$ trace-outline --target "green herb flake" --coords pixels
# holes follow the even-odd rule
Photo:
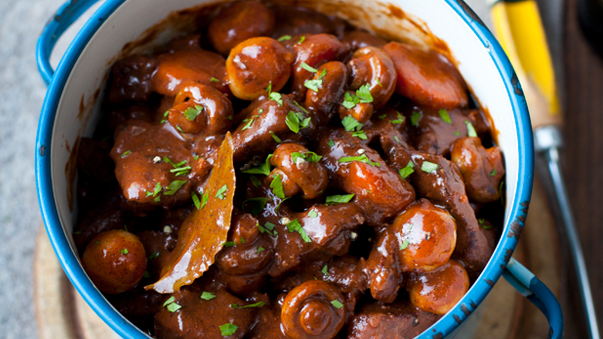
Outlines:
[[[349,132],[354,130],[359,131],[362,129],[363,124],[359,122],[354,118],[351,116],[345,116],[342,120],[342,125],[344,126],[345,130]]]
[[[82,231],[80,230],[76,231],[74,231],[73,234],[76,235],[81,235],[82,233]]]
[[[128,156],[131,152],[131,150],[128,150],[126,151],[121,154],[121,158],[124,158]]]
[[[256,308],[257,308],[261,307],[265,305],[265,302],[261,301],[259,302],[243,306],[239,306],[238,304],[230,304],[230,307],[236,309]]]
[[[440,109],[438,112],[443,121],[448,124],[452,124],[452,122],[448,113],[446,109]]]
[[[331,140],[329,140],[328,144],[331,148],[334,147],[334,142],[331,138]]]
[[[255,119],[255,117],[249,118],[242,121],[248,123],[240,130],[243,131],[250,128],[252,125]]]
[[[187,120],[191,121],[195,120],[198,115],[202,112],[203,108],[203,106],[199,105],[195,105],[194,109],[193,107],[191,107],[187,108],[183,113],[185,116]]]
[[[336,299],[336,300],[331,301],[331,304],[338,309],[340,309],[344,306],[340,301]]]
[[[379,115],[378,118],[381,120],[385,119],[387,116],[387,114],[381,114],[383,115]]]
[[[196,208],[198,211],[201,207],[201,203],[198,196],[195,192],[191,192],[191,197]]]
[[[270,174],[270,168],[271,168],[270,164],[270,160],[273,155],[274,154],[269,154],[266,159],[265,163],[258,166],[247,169],[242,171],[243,173],[254,174],[261,174],[266,175],[266,176]]]
[[[496,169],[493,169],[490,174],[491,177],[496,175],[497,174]]]
[[[200,298],[207,301],[211,300],[217,297],[216,296],[216,295],[212,293],[203,291],[200,297]]]
[[[252,208],[251,213],[255,216],[256,216],[263,210],[267,203],[267,198],[263,197],[259,197],[257,198],[252,198],[246,199],[243,203],[242,208],[243,206],[243,210],[247,204],[251,204]]]
[[[257,252],[258,254],[265,250],[262,246],[259,246],[257,250]]]
[[[208,201],[209,196],[209,192],[205,192],[202,196],[202,199],[201,208],[204,208]]]
[[[483,218],[479,218],[478,220],[478,224],[480,225],[484,225],[485,221],[485,219]]]
[[[302,36],[298,42],[298,44],[300,44],[304,42],[306,38],[305,36]]]
[[[487,230],[493,228],[493,226],[489,224],[486,224],[481,227],[485,230]]]
[[[291,161],[297,165],[300,158],[303,161],[311,162],[315,162],[316,163],[322,159],[322,156],[317,155],[315,152],[307,151],[309,152],[295,152],[291,153]]]
[[[215,198],[220,198],[218,199],[224,200],[224,194],[227,190],[228,189],[227,185],[223,185],[217,192],[215,196]]]
[[[477,134],[472,123],[466,120],[463,122],[465,122],[467,129],[469,138],[470,137],[477,137]]]
[[[277,102],[279,106],[283,106],[283,103],[282,96],[280,93],[276,92],[271,92],[269,95],[270,99]]]
[[[356,106],[356,104],[360,103],[360,99],[354,94],[350,92],[346,92],[344,98],[344,100],[342,104],[346,109],[351,109]]]
[[[219,83],[220,81],[220,80],[214,77],[211,77],[210,82],[215,82]]]
[[[154,196],[152,197],[157,197],[159,193],[161,193],[162,188],[160,183],[157,183],[155,187],[152,195]]]
[[[143,276],[143,278],[150,278],[150,275],[148,271],[144,271]]]
[[[231,247],[235,247],[236,246],[236,242],[231,241],[227,241],[223,243],[222,242],[222,246],[225,248]]]
[[[291,40],[292,37],[289,35],[284,35],[277,39],[280,42],[288,40]]]
[[[96,241],[95,244],[96,245],[100,244],[100,241]]]
[[[227,324],[220,325],[219,328],[223,336],[229,336],[233,334],[237,331],[238,328],[239,327],[231,323],[225,323]]]
[[[317,69],[310,66],[307,63],[303,62],[301,63],[301,67],[309,72],[316,73],[319,71]]]
[[[257,187],[261,186],[261,181],[256,177],[252,175],[249,178],[253,186],[257,188]]]
[[[120,253],[123,255],[127,255],[129,252],[127,248],[123,248],[125,249],[120,250]]]
[[[371,161],[366,154],[363,154],[359,156],[343,157],[338,160],[338,162],[348,162],[357,161],[361,162],[366,163],[372,166],[380,167],[380,163]]]
[[[148,260],[153,260],[157,258],[158,258],[159,254],[160,253],[156,251],[156,252],[151,253],[151,254],[148,258]]]
[[[271,231],[274,230],[275,226],[276,225],[270,222],[266,222],[264,226],[266,229]]]
[[[326,197],[325,204],[326,205],[333,205],[343,203],[347,203],[352,200],[355,194],[349,194],[347,195],[335,195]]]
[[[321,271],[323,275],[327,276],[329,275],[328,272],[328,265],[325,265],[322,269]]]
[[[291,221],[286,225],[289,232],[298,232],[301,236],[303,241],[307,243],[311,243],[312,241],[310,237],[307,234],[297,219],[295,219]]]
[[[170,304],[174,302],[175,302],[175,298],[176,297],[172,296],[164,302],[163,307],[165,307]]]
[[[311,218],[316,218],[318,215],[316,211],[317,210],[312,209],[310,211],[309,209],[308,216]]]
[[[304,86],[309,89],[314,91],[317,92],[319,91],[319,87],[321,87],[323,83],[323,80],[321,79],[314,79],[312,80],[308,80],[304,82]]]
[[[300,128],[300,121],[298,116],[293,111],[289,111],[285,121],[290,130],[295,133],[298,133]]]
[[[166,190],[163,194],[167,196],[170,196],[175,194],[187,181],[185,180],[175,180],[171,182],[170,183],[166,188]]]
[[[409,244],[409,241],[406,239],[404,239],[404,240],[400,247],[400,250],[403,250],[407,248]]]
[[[431,173],[437,170],[438,169],[438,165],[435,163],[434,163],[427,161],[423,161],[421,168],[422,171],[427,173]]]
[[[415,127],[417,127],[419,126],[419,122],[422,116],[422,113],[420,112],[412,112],[411,117],[411,125]]]
[[[404,118],[403,114],[402,116],[399,112],[396,112],[397,114],[398,119],[392,120],[389,121],[393,124],[401,124],[403,123],[405,118]]]
[[[383,87],[382,83],[381,83],[379,78],[377,78],[375,79],[378,85],[382,87]]]
[[[356,94],[359,99],[361,103],[371,103],[373,102],[373,98],[370,91],[370,84],[366,84],[362,86],[356,91]]]
[[[304,113],[309,114],[309,113],[305,107],[304,107],[296,101],[293,101],[295,106],[297,107],[304,112]]]
[[[289,197],[286,198],[281,200],[278,204],[275,209],[275,213],[279,214],[279,212],[278,211],[282,203],[291,198]]]
[[[399,136],[394,136],[394,138],[399,145],[401,143],[398,137]]]
[[[270,187],[275,195],[280,198],[283,199],[285,198],[284,191],[281,179],[281,174],[279,174],[275,177],[274,177],[270,185]]]
[[[180,126],[176,126],[176,128],[180,133],[184,133],[181,127]]]
[[[271,135],[275,142],[280,143],[283,141],[271,131],[269,131],[270,135]]]
[[[404,179],[406,179],[409,175],[413,173],[414,171],[413,166],[414,168],[414,163],[411,161],[410,160],[406,167],[403,168],[399,170],[399,175]]]
[[[456,136],[460,136],[460,132],[457,131],[457,132],[452,133]]]
[[[364,131],[354,131],[356,132],[352,132],[352,136],[355,137],[357,137],[362,140],[367,140],[368,138]]]
[[[170,303],[172,304],[168,304],[167,307],[166,307],[169,312],[173,313],[181,309],[181,306],[179,304],[175,303]]]

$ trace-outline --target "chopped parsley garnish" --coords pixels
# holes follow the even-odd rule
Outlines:
[[[213,299],[216,298],[216,295],[212,293],[203,291],[200,297],[200,298],[208,301]]]
[[[170,183],[166,188],[166,191],[162,194],[165,195],[170,196],[175,194],[183,185],[187,183],[187,181],[185,180],[175,180],[171,182]]]
[[[409,175],[413,173],[414,171],[413,166],[414,168],[414,163],[411,161],[410,160],[406,167],[403,168],[399,170],[399,175],[404,179],[406,179]]]
[[[279,38],[278,39],[279,42],[289,40],[292,38],[290,35],[286,35],[282,36]]]
[[[155,197],[157,197],[160,192],[161,194],[161,190],[162,188],[160,183],[157,183],[155,187],[153,193],[152,191],[152,196]],[[151,195],[149,191],[148,193],[147,191],[147,196]]]
[[[201,208],[204,208],[208,201],[209,196],[209,192],[205,192],[202,196],[202,199]]]
[[[258,187],[261,185],[261,181],[254,176],[252,174],[249,178],[253,186],[257,188]]]
[[[143,274],[143,278],[150,278],[150,276],[149,272],[145,270]]]
[[[302,36],[298,42],[298,44],[300,44],[304,42],[306,38],[305,36]]]
[[[382,87],[383,87],[382,83],[381,83],[379,78],[377,78],[375,79],[378,85]]]
[[[228,190],[227,185],[223,185],[217,192],[215,196],[215,198],[220,198],[218,199],[224,200],[224,193]]]
[[[311,119],[310,117],[304,119],[304,114],[299,112],[297,112],[289,111],[285,121],[287,125],[292,132],[297,133],[299,132],[300,128],[305,128],[309,126]]]
[[[362,86],[356,91],[356,94],[359,99],[361,103],[371,103],[373,102],[373,98],[370,91],[370,84],[366,84]]]
[[[385,119],[387,116],[387,114],[381,114],[383,115],[379,115],[378,118],[381,120]]]
[[[309,114],[309,113],[305,107],[304,107],[296,101],[293,101],[295,106],[296,106],[305,113],[308,114]]]
[[[350,109],[351,109],[356,106],[356,104],[360,103],[360,99],[354,94],[351,92],[346,92],[344,96],[344,100],[342,104],[345,108]]]
[[[187,120],[191,121],[195,120],[198,115],[202,112],[203,108],[203,106],[199,105],[195,105],[195,107],[190,107],[186,109],[183,113],[185,116]]]
[[[275,208],[275,213],[279,214],[279,212],[278,211],[282,203],[291,198],[289,197],[282,199]]]
[[[420,112],[412,112],[411,117],[411,125],[415,127],[418,127],[419,125],[419,120],[421,119],[422,115],[422,113]]]
[[[276,231],[274,231],[275,226],[274,224],[270,222],[266,222],[264,226],[262,226],[258,223],[257,225],[260,231],[260,233],[265,233],[265,232],[272,236],[276,235]]]
[[[275,195],[280,198],[283,199],[285,198],[284,191],[281,179],[281,174],[279,174],[275,177],[274,177],[270,185],[270,187]]]
[[[404,239],[404,240],[400,247],[400,250],[403,250],[407,248],[409,244],[409,241],[406,239]]]
[[[309,151],[307,152],[295,152],[291,153],[291,161],[296,164],[298,164],[298,161],[303,160],[301,161],[313,162],[317,163],[323,157],[318,155],[314,152]]]
[[[304,82],[304,85],[305,87],[314,91],[317,92],[319,91],[319,87],[321,87],[323,83],[323,80],[321,79],[311,79],[313,80],[308,80]]]
[[[230,307],[236,309],[255,308],[261,307],[265,305],[265,302],[261,301],[259,302],[243,306],[239,306],[238,304],[230,304]]]
[[[401,124],[403,123],[405,118],[398,112],[396,112],[398,117],[399,118],[395,120],[391,120],[389,121],[393,124]]]
[[[158,258],[159,254],[159,252],[153,252],[148,258],[148,260],[152,260]]]
[[[219,84],[220,80],[214,77],[211,77],[210,82],[218,82]]]
[[[472,123],[466,120],[464,121],[467,127],[468,135],[470,137],[477,137],[477,134]]]
[[[422,171],[427,173],[431,173],[437,170],[438,169],[438,165],[435,163],[434,163],[427,161],[423,161],[421,168]]]
[[[127,248],[123,248],[125,249],[120,250],[120,253],[123,255],[127,255],[129,252]]]
[[[187,174],[191,171],[192,167],[191,166],[187,166],[185,167],[181,167],[170,170],[171,173],[175,173],[175,176],[185,175]]]
[[[283,103],[282,96],[280,93],[276,92],[271,92],[269,95],[270,99],[277,102],[280,105],[278,106],[283,106]]]
[[[201,208],[201,203],[198,196],[195,192],[191,192],[191,197],[195,206],[198,210]]]
[[[344,306],[340,301],[336,299],[336,300],[331,301],[331,304],[338,309],[340,309]]]
[[[335,195],[326,197],[325,204],[326,205],[332,205],[342,203],[347,203],[352,200],[355,194],[349,194],[347,195]]]
[[[255,117],[251,117],[253,118],[248,118],[243,120],[243,122],[247,122],[247,124],[243,127],[241,131],[243,131],[250,128],[252,125],[255,119]]]
[[[358,131],[352,132],[352,136],[355,137],[357,137],[362,140],[367,140],[368,138],[364,131],[360,130],[362,131]]]
[[[440,109],[438,112],[443,121],[448,124],[452,124],[452,122],[448,113],[446,109]]]
[[[275,142],[280,143],[283,141],[271,131],[269,131],[270,134],[275,141]]]
[[[256,198],[252,198],[246,199],[243,203],[242,207],[244,208],[247,204],[251,204],[252,206],[252,210],[251,212],[254,216],[259,214],[264,207],[266,206],[267,202],[267,198],[263,197],[260,197]]]
[[[219,328],[223,336],[229,336],[235,333],[238,328],[239,327],[231,323],[225,323],[227,324],[220,325]]]
[[[121,158],[124,158],[131,153],[131,150],[128,150],[126,151],[121,154]]]
[[[253,174],[261,174],[266,175],[266,176],[270,174],[270,168],[271,168],[270,164],[270,160],[273,155],[274,154],[269,154],[266,159],[265,163],[262,164],[258,166],[245,170],[241,171],[244,173]]]
[[[328,272],[328,265],[326,265],[322,268],[321,273],[322,271],[323,275],[327,276],[329,275]]]
[[[493,226],[489,224],[486,224],[482,225],[482,227],[485,231],[486,230],[493,228]]]
[[[490,172],[490,176],[495,176],[497,174],[496,169],[493,169],[491,173]]]
[[[345,130],[349,132],[354,130],[359,131],[362,129],[363,124],[359,122],[354,118],[351,116],[345,116],[342,120],[342,125],[344,126]]]
[[[343,157],[338,160],[338,162],[348,162],[357,161],[361,162],[366,163],[372,166],[380,167],[380,163],[371,161],[366,154],[363,154],[359,156]]]
[[[289,232],[298,232],[301,236],[303,241],[307,243],[311,243],[312,241],[310,237],[307,234],[297,219],[295,219],[291,221],[286,225]]]
[[[222,244],[224,248],[230,247],[234,247],[236,246],[236,242],[231,241],[227,241]]]
[[[262,246],[259,246],[257,250],[257,252],[258,254],[265,250]]]
[[[317,73],[318,71],[317,69],[310,66],[308,64],[304,62],[302,62],[301,65],[302,68],[308,71],[313,73]]]
[[[316,218],[318,215],[316,211],[317,210],[312,209],[310,211],[309,209],[308,216],[311,218]]]
[[[452,133],[456,136],[460,136],[460,132],[457,131],[457,132]]]
[[[184,133],[181,127],[180,126],[176,126],[176,128],[180,133]]]
[[[478,220],[478,224],[480,225],[484,225],[485,221],[485,219],[483,218],[479,218]]]
[[[334,142],[331,138],[331,140],[329,140],[328,144],[330,147],[334,147]]]
[[[176,297],[172,296],[163,304],[163,307],[166,307],[168,310],[169,311],[173,313],[175,312],[181,308],[181,306],[176,303],[175,302],[175,298]]]

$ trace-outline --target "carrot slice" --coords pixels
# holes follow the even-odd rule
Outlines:
[[[233,160],[233,144],[230,131],[220,147],[216,163],[208,182],[204,194],[207,198],[207,203],[199,209],[192,212],[186,219],[180,229],[176,247],[170,254],[166,265],[162,271],[161,278],[156,283],[145,286],[146,290],[153,289],[159,293],[172,293],[179,290],[182,286],[189,285],[203,274],[213,263],[216,255],[222,248],[227,239],[227,234],[230,228],[236,181]]]

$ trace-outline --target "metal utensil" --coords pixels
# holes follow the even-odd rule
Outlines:
[[[572,212],[560,166],[559,151],[564,145],[560,129],[561,118],[555,85],[555,78],[548,46],[537,5],[534,0],[512,1],[495,1],[490,9],[495,33],[510,59],[516,71],[526,97],[534,130],[535,150],[540,161],[535,164],[547,189],[549,201],[553,205],[560,233],[566,235],[572,260],[576,273],[581,303],[584,311],[588,335],[592,339],[600,338],[593,300],[583,253]]]

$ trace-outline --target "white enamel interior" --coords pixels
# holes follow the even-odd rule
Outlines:
[[[65,173],[65,167],[70,155],[67,145],[74,146],[77,136],[91,136],[95,120],[93,113],[91,119],[77,119],[82,97],[85,104],[102,85],[110,65],[125,44],[137,38],[148,28],[165,18],[167,13],[195,6],[208,1],[196,0],[167,1],[163,0],[128,0],[112,15],[103,24],[82,52],[67,81],[58,106],[51,144],[51,173],[55,200],[60,220],[67,232],[71,232],[75,219],[75,213],[70,211],[67,198],[67,179]],[[518,143],[516,121],[512,111],[510,99],[498,70],[491,57],[489,48],[485,46],[465,23],[444,0],[402,0],[380,1],[351,0],[347,2],[363,8],[363,19],[352,18],[355,24],[371,28],[362,24],[362,20],[371,20],[373,27],[387,28],[395,35],[403,34],[410,27],[400,20],[384,16],[387,10],[384,4],[390,3],[419,18],[427,25],[433,34],[446,42],[458,64],[459,70],[483,106],[488,109],[498,132],[498,142],[505,156],[507,192],[508,198],[515,195],[518,178]],[[318,5],[319,9],[326,4],[341,4],[339,0],[324,0]],[[511,205],[507,204],[507,216]]]

